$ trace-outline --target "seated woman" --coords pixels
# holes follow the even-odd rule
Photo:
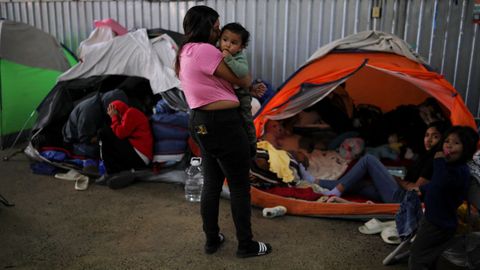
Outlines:
[[[122,171],[145,168],[151,162],[153,155],[153,137],[148,118],[138,109],[131,107],[119,100],[115,100],[109,104],[107,111],[112,121],[111,126],[101,129],[98,136],[101,142],[101,153],[104,164],[106,170],[106,174],[113,174]]]
[[[98,146],[96,137],[98,130],[107,125],[109,118],[106,112],[108,105],[115,100],[120,100],[128,104],[129,100],[123,89],[114,89],[103,94],[99,92],[94,95],[79,102],[74,108],[70,114],[68,119],[62,129],[62,133],[64,142],[72,146],[73,154],[83,156],[90,158],[98,159]]]
[[[337,180],[317,180],[317,182],[322,188],[332,189],[325,195],[331,195],[340,196],[345,192],[355,193],[366,197],[371,200],[389,203],[400,203],[406,190],[410,190],[426,184],[431,179],[433,172],[432,168],[433,158],[443,133],[447,130],[449,124],[445,122],[434,122],[429,125],[425,133],[424,140],[424,145],[426,153],[416,160],[408,169],[407,175],[404,180],[398,180],[390,174],[383,164],[378,159],[373,156],[368,154],[364,156],[343,176]],[[364,178],[366,175],[370,175],[373,185],[365,185]]]

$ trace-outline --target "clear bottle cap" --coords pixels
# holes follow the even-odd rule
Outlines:
[[[191,166],[199,166],[201,165],[201,161],[202,161],[201,157],[192,157],[190,163]]]

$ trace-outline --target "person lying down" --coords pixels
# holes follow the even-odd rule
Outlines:
[[[262,139],[267,141],[271,144],[277,149],[281,149],[287,151],[293,155],[297,160],[308,167],[308,153],[312,152],[313,149],[324,149],[323,144],[317,144],[310,138],[305,137],[295,134],[286,131],[283,125],[280,121],[273,120],[269,120],[265,126],[265,131],[264,135]]]
[[[311,153],[305,148],[302,136],[294,134],[290,136],[286,131],[280,121],[270,120],[265,127],[265,132],[261,140],[257,145],[258,149],[263,149],[269,151],[270,157],[275,156],[275,159],[264,160],[257,157],[255,161],[256,165],[263,170],[268,170],[275,173],[284,183],[297,188],[306,188],[311,187],[315,193],[320,194],[318,201],[328,203],[348,203],[353,202],[343,198],[330,196],[330,190],[325,188],[320,187],[317,183],[316,177],[310,173],[307,169],[311,163],[315,165],[316,152],[321,150],[317,149]],[[348,165],[346,163],[341,166],[344,168],[334,168],[337,172],[338,176],[345,171]],[[297,164],[297,166],[291,166],[291,162]],[[324,166],[323,170],[328,171]],[[370,200],[366,202],[372,203]]]
[[[301,136],[293,133],[291,124],[295,122],[290,119],[284,124],[290,127],[286,129],[283,122],[274,120],[269,120],[265,126],[265,132],[262,139],[268,141],[277,149],[281,149],[290,153],[296,160],[304,165],[304,166],[313,177],[317,179],[327,179],[336,180],[348,169],[348,161],[344,158],[336,151],[326,149],[325,145],[328,144],[329,137],[318,136],[312,137]]]
[[[275,148],[272,144],[265,140],[257,142],[257,154],[254,160],[251,172],[251,184],[256,187],[267,192],[281,196],[311,201],[316,201],[322,203],[374,203],[361,198],[356,198],[352,201],[353,198],[342,198],[331,195],[327,195],[332,191],[317,184],[315,178],[307,171],[301,163],[296,161],[287,151]]]

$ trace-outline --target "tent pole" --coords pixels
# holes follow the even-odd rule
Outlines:
[[[12,149],[14,148],[23,132],[24,132],[26,126],[33,116],[35,112],[35,110],[33,110],[30,115],[24,123],[21,129],[17,135],[13,143],[9,148]],[[24,149],[22,147],[22,149],[14,151],[14,152],[8,155],[3,157],[3,161],[7,161],[19,153],[23,152]]]

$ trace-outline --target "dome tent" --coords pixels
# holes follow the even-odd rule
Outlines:
[[[176,42],[166,34],[150,39],[146,29],[139,29],[98,45],[85,56],[82,62],[67,71],[59,77],[58,82],[42,102],[37,109],[39,116],[32,130],[36,137],[41,137],[49,142],[56,142],[61,134],[61,128],[68,118],[69,114],[77,103],[92,93],[109,91],[121,85],[127,78],[142,78],[148,81],[148,93],[129,93],[133,95],[153,95],[158,94],[170,102],[171,107],[186,108],[186,104],[178,91],[179,82],[175,75],[171,64],[176,54]]]
[[[90,48],[84,56],[83,61],[62,74],[59,78],[57,83],[37,108],[38,118],[32,130],[32,137],[30,143],[25,152],[29,157],[61,168],[68,169],[72,167],[68,164],[53,162],[41,157],[39,153],[42,149],[56,147],[63,148],[67,146],[63,143],[62,129],[74,107],[80,102],[94,95],[101,94],[117,88],[122,89],[128,97],[129,101],[135,100],[134,106],[142,110],[147,114],[152,111],[153,106],[151,102],[157,99],[164,99],[170,107],[180,110],[186,111],[187,107],[183,94],[179,88],[179,82],[173,70],[173,62],[175,58],[178,40],[182,38],[180,34],[160,29],[139,29],[120,36],[116,36],[108,41],[96,44]],[[146,179],[152,176],[151,171],[138,171],[138,176]],[[89,172],[81,171],[88,176]],[[81,170],[77,165],[74,169]],[[157,177],[150,181],[157,181]]]
[[[32,26],[23,23],[4,20],[0,20],[0,145],[0,149],[11,145],[22,129],[30,129],[34,121],[30,119],[35,109],[55,84],[58,77],[77,62],[76,57],[64,47],[52,36]],[[27,135],[28,131],[22,134]]]
[[[275,95],[267,102],[257,114],[254,121],[258,137],[262,136],[264,125],[270,120],[276,120],[285,119],[294,115],[320,101],[344,82],[348,81],[348,93],[356,104],[371,104],[379,107],[385,113],[400,105],[419,104],[427,98],[432,97],[437,100],[454,125],[467,125],[476,129],[474,118],[465,105],[461,97],[451,84],[441,75],[432,71],[426,65],[422,58],[413,51],[406,42],[397,37],[382,32],[370,31],[365,31],[333,42],[319,49],[311,56],[309,60],[284,82]],[[360,204],[356,203],[348,204],[335,204],[296,200],[267,193],[252,186],[252,203],[257,206],[264,207],[271,207],[277,205],[286,206],[290,214],[299,215],[317,216],[350,217],[392,216],[398,210],[398,204]]]

